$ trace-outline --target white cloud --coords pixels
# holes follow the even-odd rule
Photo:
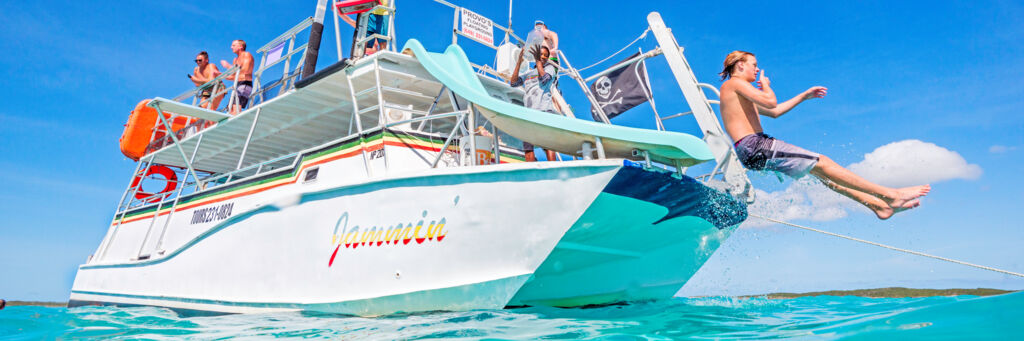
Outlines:
[[[915,140],[903,140],[882,146],[865,155],[862,161],[849,165],[848,168],[870,180],[888,186],[898,187],[937,182],[955,179],[976,179],[983,173],[979,165],[970,164],[959,154],[934,144]],[[850,211],[858,210],[867,213],[871,212],[859,204],[830,190],[810,175],[793,183],[783,191],[768,192],[757,190],[755,194],[756,202],[749,207],[749,213],[785,221],[798,220],[826,221],[840,219],[848,216]],[[771,225],[766,221],[751,217],[741,227],[759,227]]]
[[[1018,148],[1015,146],[994,145],[989,148],[989,152],[995,154],[1004,153],[1016,150]]]
[[[931,143],[915,140],[903,140],[882,146],[865,155],[865,160],[849,165],[847,168],[867,179],[885,186],[902,187],[958,179],[972,180],[979,178],[983,171],[980,166],[968,163],[960,154]]]

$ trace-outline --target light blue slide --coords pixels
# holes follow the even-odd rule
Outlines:
[[[653,160],[672,165],[678,161],[681,166],[689,166],[713,159],[713,154],[703,140],[689,134],[625,127],[582,120],[538,111],[504,101],[490,96],[472,68],[463,50],[458,45],[450,45],[443,54],[427,52],[418,40],[411,39],[403,46],[403,51],[412,52],[427,71],[449,89],[476,106],[480,113],[502,131],[522,140],[544,148],[576,156],[583,142],[595,142],[595,137],[600,137],[607,157],[612,158],[641,159],[631,154],[634,149],[647,151]]]

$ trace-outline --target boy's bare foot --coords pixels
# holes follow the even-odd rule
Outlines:
[[[897,189],[897,192],[905,199],[911,199],[926,195],[930,192],[930,187],[929,183],[924,185],[914,186]]]
[[[920,206],[920,200],[916,199],[911,200],[903,202],[900,206],[892,207],[878,207],[873,209],[877,217],[881,220],[885,220],[889,218],[894,214]]]
[[[930,185],[926,184],[926,185],[913,186],[896,189],[896,196],[893,198],[887,198],[886,201],[891,208],[897,209],[902,207],[906,207],[907,204],[917,198],[927,195],[930,191]]]

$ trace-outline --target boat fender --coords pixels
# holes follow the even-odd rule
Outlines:
[[[156,195],[169,192],[175,189],[177,184],[177,176],[175,172],[167,166],[159,165],[154,165],[149,167],[148,171],[143,175],[137,175],[133,180],[131,184],[132,189],[138,186],[142,179],[143,178],[153,174],[158,174],[164,176],[166,183],[164,188],[160,191],[156,193],[150,193],[141,191],[141,188],[137,189],[135,195],[136,199],[144,200],[151,203],[161,200],[163,196]]]

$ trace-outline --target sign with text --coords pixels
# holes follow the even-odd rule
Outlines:
[[[493,45],[494,41],[493,36],[493,23],[490,19],[468,10],[462,7],[461,12],[461,33],[472,39],[486,44]]]

